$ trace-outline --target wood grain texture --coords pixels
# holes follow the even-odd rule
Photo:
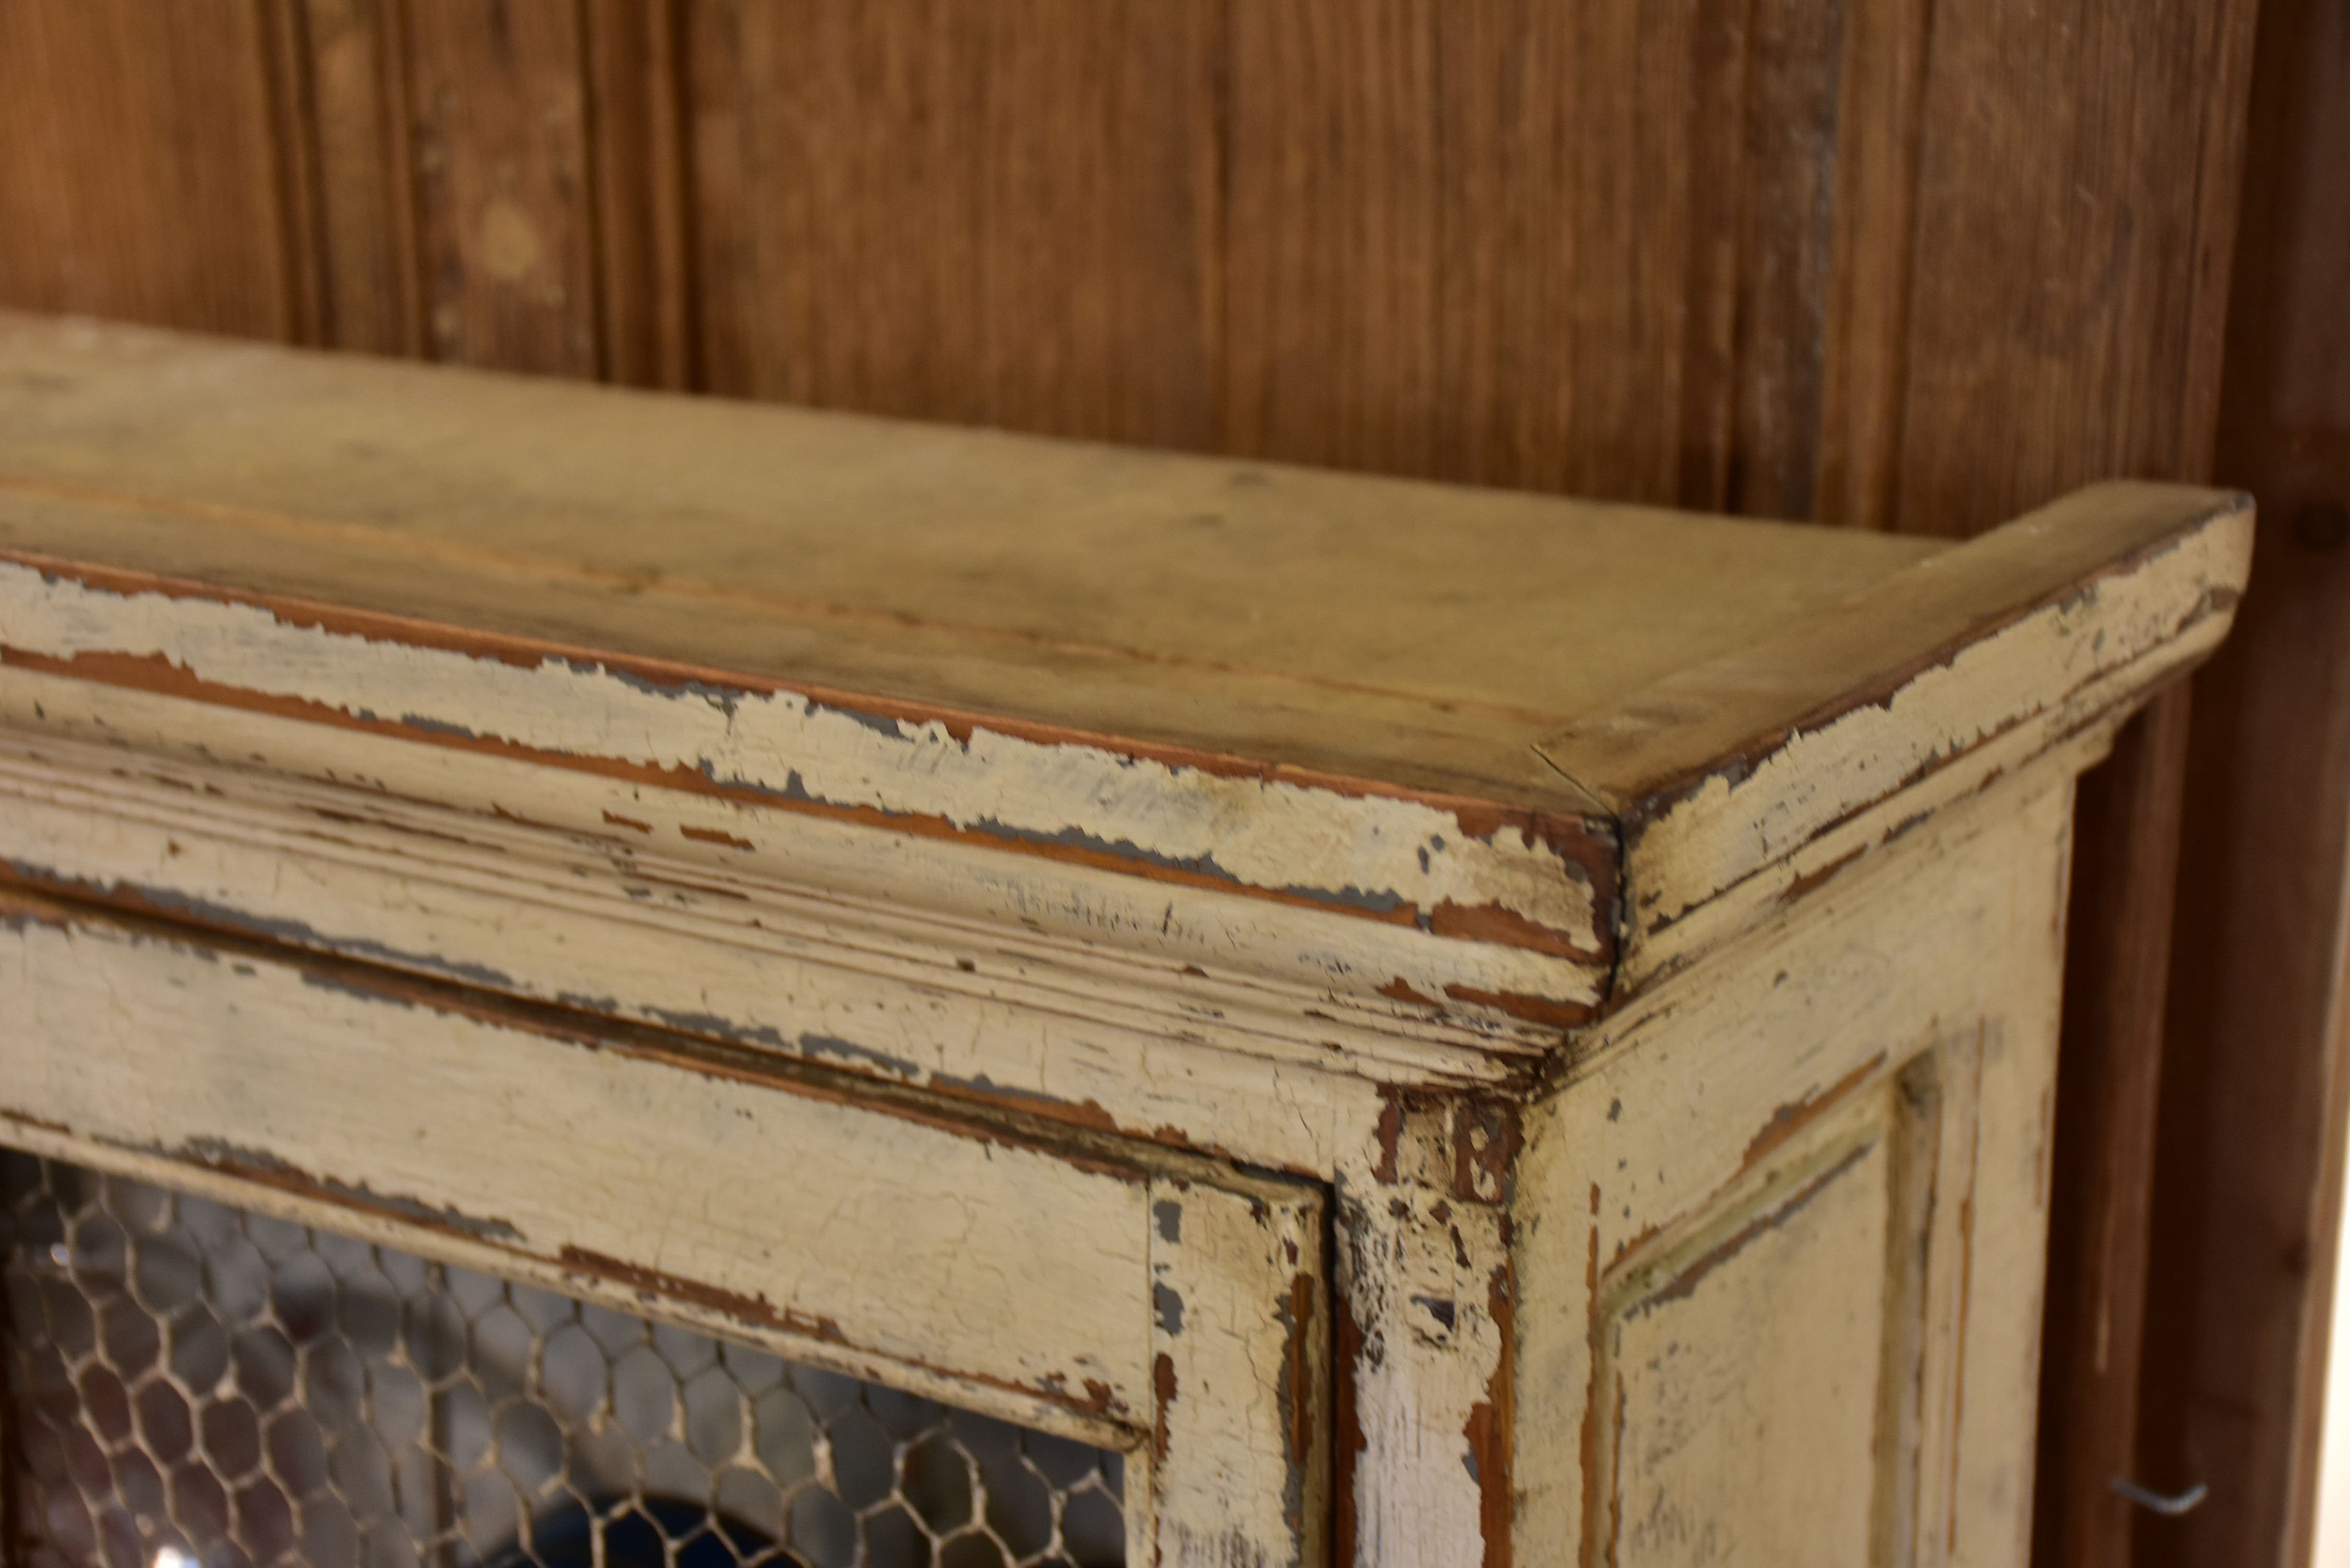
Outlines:
[[[438,358],[572,376],[594,376],[599,369],[594,214],[595,193],[586,116],[585,48],[574,0],[488,0],[479,5],[433,4],[406,4],[407,78],[428,343]]]
[[[2165,485],[2101,485],[1939,556],[1847,531],[1782,528],[654,397],[23,319],[0,323],[0,465],[7,659],[26,670],[577,772],[1306,909],[1434,940],[1408,970],[1358,974],[1393,997],[1572,1024],[1617,981],[1638,985],[1834,874],[1896,826],[1871,808],[1960,793],[2118,715],[2147,683],[2210,650],[2238,597],[2251,524],[2234,497]],[[1331,516],[1348,520],[1344,565],[1326,549]],[[1491,546],[1431,559],[1436,535]]]
[[[2124,11],[2068,0],[2062,4],[1934,6],[1914,205],[1917,261],[1909,287],[1892,520],[1906,531],[1963,535],[2095,472],[2195,478],[2210,459],[2210,330],[2222,317],[2250,5],[2182,5]]]
[[[248,0],[200,8],[111,0],[68,5],[37,0],[0,4],[0,303],[49,311],[76,311],[270,338],[297,337],[302,323],[296,232],[276,140],[282,125],[273,87],[276,38],[266,7]]]
[[[625,384],[684,389],[696,379],[691,256],[683,17],[678,0],[591,0],[585,14],[590,144],[595,180],[598,295],[605,379]]]
[[[701,347],[712,391],[1109,439],[1195,447],[1213,444],[1218,321],[1220,10],[1215,6],[1098,0],[804,0],[776,5],[704,0],[689,13]]]
[[[2177,934],[2183,962],[2173,971],[2149,1304],[2140,1448],[2148,1484],[2169,1489],[2207,1482],[2212,1499],[2186,1519],[2139,1521],[2141,1561],[2161,1564],[2304,1563],[2312,1521],[2344,1128],[2341,992],[2345,857],[2343,803],[2350,791],[2350,566],[2338,545],[2305,545],[2286,517],[2264,522],[2255,554],[2260,612],[2243,622],[2242,641],[2197,685],[2198,742],[2187,793],[2189,819],[2213,830],[2185,851]]]
[[[1841,75],[1842,9],[1706,0],[1634,7],[1284,1],[1233,12],[1224,443],[1231,450],[1303,461],[1624,498],[1773,513],[1808,510],[1829,241],[1825,195]],[[1740,437],[1771,444],[1733,454]]]
[[[2167,1073],[2141,1441],[2150,1485],[2210,1484],[2210,1501],[2185,1519],[2138,1521],[2139,1563],[2157,1568],[2306,1564],[2312,1548],[2324,1373],[2334,1276],[2350,1073],[2345,1073],[2343,968],[2350,870],[2350,16],[2340,5],[2282,0],[2262,5],[2234,305],[2229,328],[2218,472],[2258,495],[2263,514],[2240,641],[2199,680],[2188,815],[2200,826],[2185,847],[2171,1009],[2172,1073]]]
[[[313,124],[309,129],[321,234],[319,270],[323,341],[335,347],[372,353],[419,356],[426,347],[423,262],[418,235],[408,78],[405,0],[299,0],[299,33]]]
[[[271,337],[306,337],[305,267],[324,340],[382,351],[420,351],[437,301],[495,328],[465,351],[526,367],[1352,464],[1622,497],[1703,500],[1931,533],[1967,533],[2111,471],[2202,478],[2218,375],[2252,4],[2136,9],[1864,0],[1815,7],[1723,0],[1637,7],[1513,3],[1162,6],[775,5],[761,18],[722,0],[598,0],[576,37],[559,5],[525,66],[464,68],[483,169],[511,153],[566,279],[592,278],[567,325],[536,320],[458,246],[455,280],[436,282],[417,229],[411,47],[402,0],[310,0],[154,20],[126,4],[0,5],[0,299]],[[2257,482],[2272,509],[2340,500],[2341,421],[2324,413],[2338,252],[2326,199],[2261,193],[2324,174],[2304,151],[2339,142],[2324,43],[2288,45],[2272,71],[2250,227],[2290,264],[2254,263],[2256,315],[2303,351],[2230,344],[2230,364],[2289,389],[2239,418],[2229,479]],[[276,72],[289,12],[309,53],[318,218],[300,217],[299,73]],[[2324,654],[2278,640],[2242,688],[2330,691]],[[570,69],[585,133],[532,147],[533,97]],[[2298,836],[2212,840],[2215,864],[2281,844],[2275,888],[2302,888]],[[671,82],[681,120],[674,201],[658,140]],[[582,144],[588,198],[563,199],[546,170]],[[2307,37],[2323,8],[2270,0]],[[422,24],[487,30],[504,7]]]

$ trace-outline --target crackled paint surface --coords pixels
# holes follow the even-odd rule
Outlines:
[[[2221,497],[2099,501],[2133,542],[2100,573],[2044,581],[2030,528],[1938,558],[1960,630],[1904,639],[1924,566],[1767,649],[1670,680],[1545,751],[1577,817],[482,633],[82,567],[0,566],[0,994],[28,1026],[0,1035],[8,1141],[283,1205],[358,1231],[789,1345],[803,1357],[1128,1449],[1135,1563],[1497,1568],[1867,1556],[1950,1564],[2021,1561],[2070,780],[2147,685],[2210,649],[2241,578],[2244,525]]]
[[[10,650],[68,662],[98,657],[157,660],[203,686],[310,705],[364,722],[516,747],[546,758],[611,762],[780,803],[874,813],[886,821],[931,821],[1013,846],[1066,848],[1116,863],[1432,927],[1443,919],[1509,930],[1536,947],[1596,959],[1602,948],[1600,914],[1588,870],[1521,825],[1463,823],[1462,813],[1394,794],[1348,794],[1261,776],[1236,776],[1071,742],[1042,742],[986,727],[913,722],[826,704],[796,691],[723,685],[555,654],[499,657],[306,625],[258,605],[156,592],[123,593],[0,563],[0,621]]]

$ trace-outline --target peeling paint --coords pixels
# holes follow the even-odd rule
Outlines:
[[[303,1170],[271,1153],[213,1137],[189,1139],[174,1150],[158,1152],[268,1183],[318,1192],[344,1203],[479,1241],[520,1246],[527,1240],[511,1222],[493,1217],[473,1217],[449,1207],[428,1204],[413,1199],[378,1193],[363,1184],[348,1184]]]
[[[380,728],[383,712],[404,713],[416,737],[508,749],[558,766],[617,767],[671,785],[691,777],[800,805],[863,813],[901,829],[923,823],[1012,845],[1080,852],[1113,867],[1201,877],[1214,884],[1389,919],[1447,904],[1506,910],[1577,950],[1596,950],[1606,940],[1592,896],[1588,830],[1501,807],[1483,836],[1462,827],[1482,806],[1256,763],[1234,772],[1064,734],[1030,740],[1014,724],[981,726],[958,742],[935,723],[884,736],[873,715],[778,685],[728,682],[727,701],[644,676],[645,661],[542,650],[536,665],[442,648],[397,618],[164,591],[156,584],[109,587],[103,571],[47,581],[24,565],[0,564],[0,607],[10,628],[6,660],[217,701],[267,704]],[[1449,830],[1465,836],[1423,869],[1418,849]]]

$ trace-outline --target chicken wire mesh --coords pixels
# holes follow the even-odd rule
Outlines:
[[[780,1568],[1097,1568],[1125,1560],[1120,1456],[602,1307],[139,1182],[10,1152],[0,1156],[7,1347],[8,1525],[15,1563],[125,1568],[368,1568],[776,1564]]]

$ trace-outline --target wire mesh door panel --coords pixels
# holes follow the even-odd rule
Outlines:
[[[763,1563],[823,1568],[1095,1568],[1125,1561],[1121,1456],[540,1290],[61,1162],[0,1154],[7,1343],[8,1528],[14,1562],[132,1568],[450,1565],[711,1568]]]

